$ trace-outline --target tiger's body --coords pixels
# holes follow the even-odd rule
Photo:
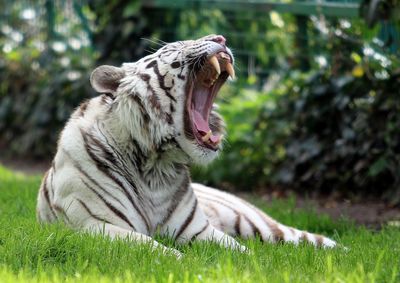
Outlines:
[[[156,232],[173,238],[182,243],[193,240],[211,240],[233,249],[246,250],[232,236],[247,238],[258,237],[265,242],[276,242],[283,241],[296,243],[307,241],[317,246],[332,247],[337,244],[328,238],[285,226],[277,222],[247,202],[230,194],[198,184],[191,184],[189,170],[190,163],[206,164],[215,158],[222,147],[222,136],[224,132],[224,123],[216,111],[213,101],[219,89],[229,76],[234,76],[233,67],[234,59],[222,36],[211,35],[201,39],[167,44],[158,51],[134,63],[123,64],[120,68],[105,66],[99,67],[92,73],[91,82],[95,90],[103,94],[85,102],[74,112],[61,134],[56,154],[51,167],[45,174],[39,191],[37,213],[39,221],[48,223],[60,221],[75,229],[105,234],[113,238],[130,237],[133,241],[152,242],[155,246],[179,255],[178,251],[161,246],[151,238]]]

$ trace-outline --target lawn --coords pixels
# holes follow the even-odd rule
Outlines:
[[[244,241],[244,245],[250,246],[251,254],[243,254],[223,249],[216,245],[207,243],[196,243],[190,246],[177,246],[184,254],[183,260],[178,261],[173,257],[150,251],[150,247],[145,245],[137,245],[124,241],[110,241],[102,236],[95,237],[74,232],[61,225],[41,226],[35,220],[36,193],[41,179],[36,176],[31,177],[15,174],[0,166],[0,282],[187,282],[355,282],[400,282],[400,228],[387,227],[377,232],[354,226],[348,221],[334,222],[325,215],[318,215],[311,210],[298,210],[294,208],[294,201],[277,201],[268,207],[261,207],[271,215],[286,224],[328,235],[346,246],[348,250],[338,248],[330,250],[317,249],[307,245],[294,246],[287,244],[280,245],[265,244],[255,241]],[[165,239],[159,239],[167,245],[174,245]]]

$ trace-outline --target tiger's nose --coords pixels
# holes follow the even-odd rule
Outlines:
[[[210,40],[225,46],[226,44],[226,40],[222,35],[218,35],[214,37]]]

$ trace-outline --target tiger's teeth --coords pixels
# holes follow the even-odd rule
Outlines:
[[[221,58],[229,60],[227,59],[230,59],[230,56],[224,52],[220,52],[219,55],[220,53]]]
[[[235,72],[233,67],[231,63],[229,61],[226,65],[226,70],[230,76],[234,81],[235,78]]]
[[[208,133],[207,131],[207,134],[202,137],[202,141],[204,142],[208,141],[212,134],[212,132],[210,129]]]
[[[216,56],[215,55],[213,56],[209,59],[210,64],[215,68],[215,69],[218,74],[218,76],[221,72],[220,65]]]

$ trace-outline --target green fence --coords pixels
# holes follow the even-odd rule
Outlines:
[[[309,16],[310,15],[322,15],[336,17],[346,17],[348,18],[359,17],[360,0],[346,1],[281,1],[258,0],[252,1],[241,1],[219,0],[210,1],[208,0],[179,0],[175,1],[161,0],[153,0],[151,1],[143,1],[144,6],[152,8],[164,8],[185,9],[189,8],[202,9],[219,9],[227,11],[254,11],[267,13],[271,11],[275,11],[281,13],[289,13],[297,15]]]
[[[400,45],[399,24],[394,14],[399,12],[393,12],[392,6],[400,6],[393,0],[295,1],[285,1],[253,0],[249,1],[229,0],[155,0],[145,1],[128,1],[125,7],[136,9],[140,7],[144,15],[149,15],[158,20],[151,19],[149,29],[157,30],[155,37],[167,41],[179,40],[196,36],[196,26],[191,27],[191,31],[181,32],[177,31],[177,27],[185,23],[180,14],[193,12],[200,23],[209,21],[207,14],[211,14],[215,11],[221,11],[226,19],[227,25],[216,21],[208,30],[226,35],[240,62],[240,72],[247,76],[251,75],[267,77],[272,69],[278,68],[279,56],[292,57],[297,61],[296,66],[304,70],[308,70],[317,56],[328,56],[322,47],[327,41],[315,26],[326,21],[331,23],[346,20],[371,28],[367,36],[371,39],[374,35],[380,38],[383,46],[393,53],[397,53]],[[47,43],[57,41],[63,31],[63,26],[73,23],[79,32],[67,36],[75,37],[94,48],[98,48],[93,41],[93,25],[84,10],[87,5],[96,5],[96,1],[82,0],[55,1],[51,0],[38,0],[37,2],[27,1],[18,1],[19,5],[36,12],[36,20],[41,22],[41,27],[47,29],[46,36]],[[290,33],[291,43],[279,50],[269,49],[267,35],[276,25],[271,16],[281,15],[282,26],[279,32]],[[10,22],[11,15],[7,5],[2,4],[2,22]],[[239,20],[253,29],[251,38],[242,27],[228,24]],[[287,22],[294,22],[295,30],[282,27]],[[260,25],[254,28],[253,22],[272,22],[272,24]],[[133,60],[145,54],[139,54],[130,58],[120,58],[124,60]],[[66,18],[64,22],[57,20],[62,17]],[[121,18],[123,19],[126,15],[124,10]],[[166,20],[166,12],[171,19]],[[281,40],[278,35],[273,40]],[[249,41],[255,42],[250,47]],[[149,33],[142,36],[148,37]],[[263,57],[259,55],[264,53]]]
[[[248,1],[212,0],[178,0],[174,1],[162,0],[154,0],[150,1],[143,1],[143,6],[148,9],[175,10],[183,11],[188,10],[200,11],[217,9],[236,18],[243,18],[243,13],[252,13],[248,19],[249,23],[254,20],[267,19],[269,14],[273,12],[293,15],[298,29],[294,35],[293,46],[297,51],[295,55],[300,61],[300,68],[303,70],[308,70],[310,66],[310,60],[313,59],[310,53],[318,53],[318,50],[313,50],[310,45],[310,40],[319,44],[318,41],[323,41],[326,39],[317,39],[318,35],[314,34],[314,38],[310,39],[310,16],[323,21],[326,19],[333,22],[343,19],[347,19],[361,22],[369,28],[373,28],[377,23],[380,27],[375,29],[374,34],[382,40],[382,45],[393,53],[398,52],[400,44],[399,25],[391,15],[393,6],[396,5],[395,1],[361,0],[325,1],[281,1],[259,0]],[[252,73],[263,76],[269,73],[269,69],[275,67],[270,65],[269,67],[263,66],[262,70],[252,71],[252,66],[257,65],[255,51],[240,47],[236,49],[236,54],[241,56],[242,61],[247,62],[247,74]],[[239,38],[243,37],[243,32],[239,33],[234,28],[223,30],[221,33],[227,34],[230,38]],[[168,27],[164,29],[165,34],[170,34],[167,38],[174,38],[173,31]],[[263,40],[263,31],[260,31],[259,40]],[[162,17],[162,13],[158,16]]]

